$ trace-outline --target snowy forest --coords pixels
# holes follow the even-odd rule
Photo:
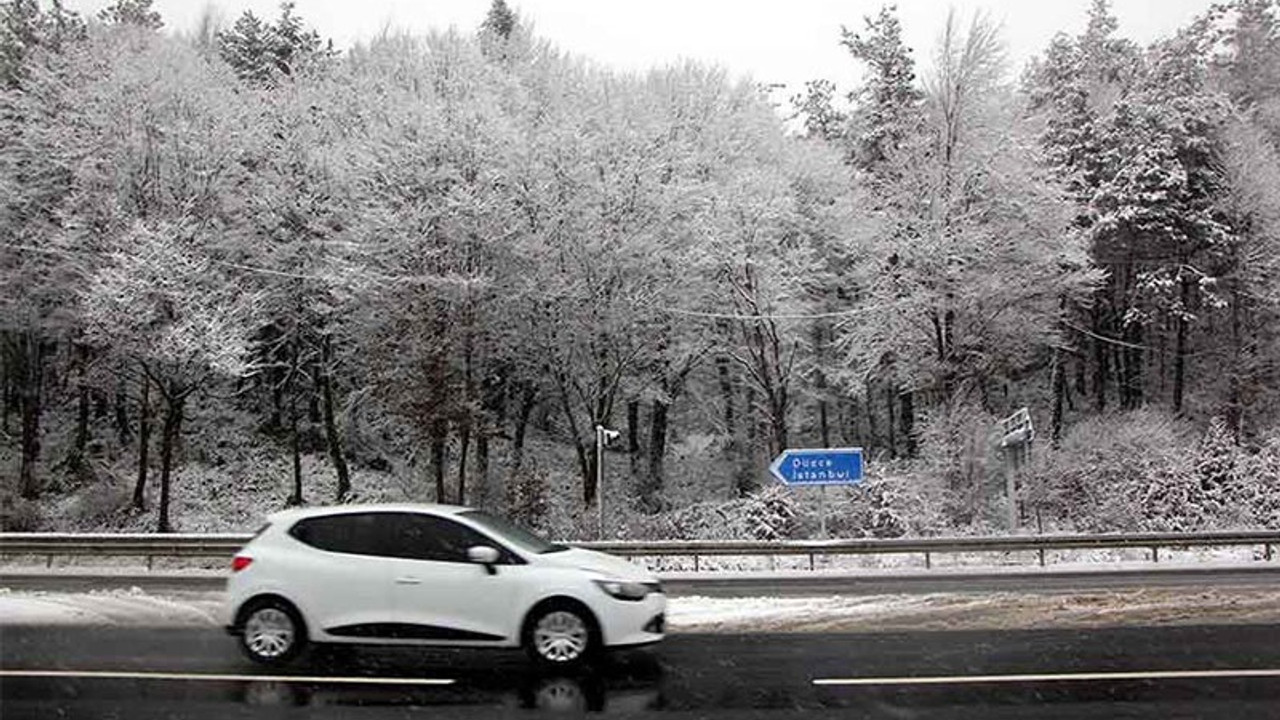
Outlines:
[[[297,504],[407,500],[486,506],[563,539],[600,533],[619,538],[814,537],[817,493],[780,488],[766,467],[783,448],[861,446],[867,455],[867,482],[828,492],[827,527],[839,537],[1280,527],[1280,5],[1272,0],[1230,0],[1146,48],[1123,37],[1105,0],[1020,68],[1009,61],[997,22],[953,14],[932,48],[908,48],[892,5],[813,41],[840,43],[864,80],[850,89],[816,78],[779,103],[765,84],[692,62],[626,73],[559,50],[503,0],[494,0],[482,25],[415,36],[391,30],[338,51],[288,2],[275,17],[205,18],[196,29],[172,31],[147,0],[120,0],[89,18],[37,0],[0,4],[0,512],[3,530],[245,531],[270,511]],[[1017,527],[1009,527],[999,418],[1029,407],[1037,436],[1016,480]],[[596,426],[621,434],[597,459]]]

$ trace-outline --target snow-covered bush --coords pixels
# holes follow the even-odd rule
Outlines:
[[[797,514],[794,496],[788,489],[776,485],[767,487],[745,498],[744,508],[746,528],[751,539],[760,540],[782,540],[792,537]]]
[[[42,530],[44,522],[43,515],[38,503],[7,494],[0,502],[0,532],[32,532]]]
[[[1203,444],[1197,442],[1194,428],[1159,411],[1145,409],[1093,418],[1079,423],[1067,433],[1058,449],[1039,449],[1024,476],[1027,489],[1026,498],[1031,507],[1060,529],[1086,532],[1161,531],[1192,531],[1212,528],[1221,516],[1223,486],[1229,482],[1231,461],[1222,451],[1220,440],[1211,433]]]
[[[942,479],[907,462],[868,464],[865,481],[858,486],[840,490],[841,500],[832,503],[832,511],[827,517],[828,534],[842,538],[923,536],[944,534],[952,530],[944,510],[945,487]]]
[[[506,501],[507,515],[512,521],[538,532],[546,532],[550,529],[548,521],[548,504],[549,482],[547,476],[535,466],[523,471],[508,483]]]

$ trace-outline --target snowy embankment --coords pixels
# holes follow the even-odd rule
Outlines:
[[[1067,593],[948,593],[912,595],[716,598],[691,596],[671,598],[668,613],[670,632],[875,632],[915,630],[1012,629],[1056,627],[1100,627],[1122,625],[1167,625],[1272,623],[1280,621],[1280,589],[1250,588],[1167,588]],[[16,592],[0,589],[0,625],[74,624],[124,626],[218,626],[221,592],[145,593],[136,589],[125,591],[105,591],[86,593]]]

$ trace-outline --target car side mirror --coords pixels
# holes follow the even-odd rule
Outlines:
[[[469,560],[474,563],[484,565],[489,575],[494,575],[497,571],[495,567],[500,558],[500,552],[494,547],[478,545],[468,548],[467,555]]]

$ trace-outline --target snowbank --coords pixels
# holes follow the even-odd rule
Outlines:
[[[718,598],[691,596],[670,599],[667,620],[672,633],[709,632],[874,632],[910,630],[1005,629],[1057,627],[1100,627],[1130,625],[1178,625],[1248,623],[1274,623],[1280,621],[1280,589],[1242,587],[1203,589],[1174,588],[1066,593],[950,593],[911,595]],[[218,627],[222,592],[150,594],[134,590],[86,593],[14,592],[0,590],[0,625],[75,624],[105,626],[153,626]]]

